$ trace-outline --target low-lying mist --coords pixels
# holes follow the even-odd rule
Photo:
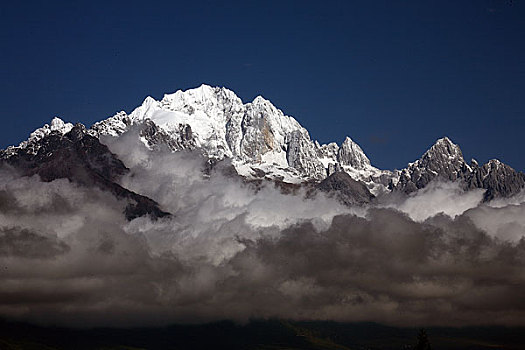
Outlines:
[[[118,138],[107,138],[103,141],[132,171],[121,180],[122,186],[155,200],[172,215],[155,221],[145,216],[128,222],[123,215],[125,203],[95,188],[86,188],[62,179],[44,183],[37,177],[20,177],[11,169],[0,170],[0,316],[5,318],[71,326],[125,326],[207,322],[226,319],[242,322],[263,318],[281,318],[303,320],[368,321],[404,326],[525,325],[525,197],[525,195],[481,205],[482,191],[464,192],[452,183],[436,183],[410,196],[390,196],[367,208],[349,208],[320,192],[313,197],[300,190],[293,194],[284,194],[271,183],[256,186],[225,174],[218,165],[209,176],[203,176],[204,158],[190,152],[148,151],[133,131]]]

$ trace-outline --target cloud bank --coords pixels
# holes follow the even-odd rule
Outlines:
[[[144,217],[127,222],[122,213],[126,204],[106,193],[60,180],[44,183],[37,177],[20,177],[10,169],[0,170],[0,316],[36,322],[78,326],[124,326],[206,322],[227,319],[243,322],[255,318],[282,318],[302,320],[369,321],[405,326],[434,325],[525,325],[525,240],[525,204],[518,198],[480,206],[481,192],[464,193],[452,184],[435,184],[411,197],[391,199],[389,203],[367,208],[348,208],[321,194],[311,198],[300,190],[293,194],[284,194],[271,184],[250,184],[228,176],[217,166],[208,177],[203,175],[204,161],[193,153],[151,152],[138,142],[136,135],[130,133],[117,139],[105,139],[108,145],[132,171],[121,182],[125,187],[155,199],[174,216],[153,221]]]

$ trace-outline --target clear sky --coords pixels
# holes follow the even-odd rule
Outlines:
[[[149,1],[11,1],[0,4],[0,118],[0,147],[21,142],[32,131],[57,115],[65,120],[90,125],[121,110],[129,112],[149,95],[159,99],[166,93],[198,86],[202,83],[231,88],[246,102],[261,94],[310,130],[311,137],[322,142],[342,141],[347,134],[360,144],[375,165],[381,168],[401,168],[421,155],[436,139],[446,135],[460,145],[467,160],[475,156],[481,163],[496,157],[519,170],[525,170],[524,142],[525,126],[525,2],[517,0],[427,1],[284,1]]]

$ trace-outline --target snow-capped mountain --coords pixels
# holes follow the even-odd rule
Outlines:
[[[174,152],[184,150],[198,150],[206,157],[215,161],[228,158],[239,175],[250,179],[263,178],[290,183],[319,182],[337,172],[345,172],[354,180],[363,182],[368,190],[375,195],[392,191],[410,193],[425,187],[433,180],[460,181],[464,189],[481,188],[486,189],[486,201],[498,196],[509,196],[518,192],[525,187],[525,175],[495,160],[480,167],[474,160],[470,165],[465,162],[459,147],[446,137],[440,139],[417,160],[400,171],[381,170],[373,166],[359,145],[348,136],[340,145],[335,143],[321,144],[311,139],[307,130],[294,118],[286,115],[269,101],[258,95],[252,102],[245,103],[233,92],[225,88],[202,85],[197,88],[167,94],[159,101],[149,97],[129,114],[123,111],[94,124],[85,134],[102,141],[108,137],[117,137],[133,130],[138,130],[137,136],[151,150],[166,148]],[[50,124],[38,129],[30,135],[28,140],[0,152],[0,158],[8,159],[19,154],[36,155],[46,138],[53,135],[64,136],[74,130],[74,126],[55,117]],[[332,178],[326,188],[339,188],[332,183],[344,178],[337,176]],[[351,183],[344,177],[345,183]]]
[[[278,179],[288,182],[302,182],[308,180],[320,180],[338,170],[344,170],[357,179],[364,181],[375,191],[385,187],[388,182],[371,180],[391,173],[373,167],[362,149],[348,136],[340,146],[335,143],[321,145],[311,139],[308,131],[292,117],[286,115],[269,101],[260,96],[248,103],[243,103],[236,94],[229,89],[202,85],[197,88],[165,95],[159,102],[148,96],[142,104],[130,113],[120,112],[109,118],[93,125],[90,132],[95,136],[108,135],[117,136],[125,132],[134,125],[145,126],[149,129],[156,129],[155,138],[150,131],[142,131],[143,141],[151,148],[155,148],[160,142],[174,150],[199,148],[206,156],[216,159],[231,158],[238,173],[247,177],[258,177],[264,174],[267,178]]]

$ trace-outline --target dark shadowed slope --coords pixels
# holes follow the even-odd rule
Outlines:
[[[130,170],[104,145],[100,143],[98,139],[86,133],[85,127],[81,124],[76,124],[70,131],[64,134],[53,132],[39,140],[35,140],[27,147],[18,149],[14,152],[0,151],[0,158],[2,163],[12,166],[24,176],[39,175],[42,180],[48,182],[56,179],[65,178],[87,187],[94,186],[112,193],[118,198],[126,200],[130,203],[126,206],[125,213],[128,220],[145,215],[149,215],[156,219],[170,214],[161,210],[156,202],[146,197],[131,191],[119,185],[116,181]]]

